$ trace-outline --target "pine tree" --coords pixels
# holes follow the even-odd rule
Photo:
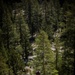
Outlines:
[[[10,6],[9,8],[7,4],[3,4],[5,5],[2,7],[6,9],[3,9],[2,23],[2,29],[1,27],[2,31],[2,37],[1,35],[2,41],[1,42],[3,48],[4,46],[5,51],[3,52],[7,54],[6,55],[4,54],[3,56],[8,56],[5,58],[6,62],[5,64],[8,66],[8,75],[15,73],[13,74],[17,75],[17,72],[22,69],[23,65],[23,60],[22,62],[21,56],[18,52],[16,49],[15,51],[16,43],[18,40],[18,35],[15,29],[15,25],[13,23],[11,17],[12,19],[12,11]]]
[[[64,18],[65,16],[64,20],[65,18],[65,23],[64,28],[62,33],[61,40],[62,40],[64,44],[63,43],[64,51],[62,59],[62,69],[60,69],[66,73],[62,73],[62,74],[67,75],[67,74],[70,75],[74,74],[74,46],[75,40],[74,42],[75,34],[74,36],[75,31],[74,20],[74,16],[73,18],[74,14],[74,9],[73,5],[74,7],[74,2],[73,2],[67,1],[69,2],[65,1],[64,6],[65,4],[65,8],[63,5],[64,11]],[[68,3],[70,2],[70,4]],[[65,69],[66,69],[66,70],[65,71]]]
[[[31,51],[32,53],[31,49],[32,51],[31,46],[29,41],[30,33],[29,29],[28,24],[26,24],[24,17],[25,16],[21,13],[23,12],[21,9],[20,13],[21,14],[16,17],[17,19],[18,28],[18,32],[20,36],[20,45],[21,45],[23,50],[22,51],[22,55],[25,62],[27,63],[29,54],[30,54]]]
[[[37,44],[36,54],[37,56],[35,60],[35,66],[36,64],[35,68],[36,70],[40,70],[42,75],[48,75],[52,74],[52,72],[54,69],[54,63],[53,65],[54,61],[54,54],[52,50],[49,48],[51,48],[50,45],[50,41],[48,40],[48,36],[47,35],[44,31],[40,31],[40,32],[37,38],[36,39],[36,46]]]

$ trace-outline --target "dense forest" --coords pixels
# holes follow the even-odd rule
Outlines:
[[[75,39],[74,41],[75,35],[75,0],[0,0],[0,75],[73,75],[74,73],[74,54],[75,46],[74,48],[75,43]]]

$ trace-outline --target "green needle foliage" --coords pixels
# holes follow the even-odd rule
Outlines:
[[[75,0],[5,0],[0,0],[0,75],[22,75],[22,73],[25,74],[24,67],[28,65],[28,68],[30,65],[31,69],[33,66],[34,74],[38,69],[41,73],[41,75],[73,75],[74,73],[74,54],[75,46],[74,48],[75,42],[75,5]]]
[[[52,74],[52,73],[54,69],[54,54],[52,50],[51,49],[50,41],[48,39],[48,34],[47,36],[46,32],[42,31],[41,30],[36,39],[36,45],[37,47],[36,52],[36,56],[37,56],[35,60],[35,68],[36,70],[40,70],[42,75],[48,75]]]

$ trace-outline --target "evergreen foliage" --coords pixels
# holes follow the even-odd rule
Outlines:
[[[52,73],[54,69],[54,65],[55,67],[54,62],[54,54],[52,50],[49,48],[51,48],[50,45],[50,41],[48,40],[48,36],[47,35],[44,31],[40,31],[40,32],[37,38],[36,39],[36,43],[37,47],[36,52],[37,57],[36,58],[34,61],[35,61],[35,64],[36,70],[40,70],[41,71],[41,75],[48,75],[52,74]],[[39,61],[40,61],[40,62],[39,63]]]
[[[74,53],[75,47],[74,49],[75,39],[74,41],[75,37],[75,9],[74,4],[75,6],[75,1],[73,0],[5,0],[0,0],[0,75],[23,75],[23,73],[26,74],[26,70],[25,72],[24,69],[26,66],[33,67],[34,72],[33,73],[32,75],[36,75],[34,73],[38,70],[40,70],[41,75],[73,75],[74,73]],[[31,64],[33,65],[30,65]]]

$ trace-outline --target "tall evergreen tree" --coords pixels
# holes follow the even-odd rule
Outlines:
[[[74,16],[74,10],[75,8],[73,6],[74,6],[74,2],[73,1],[71,2],[69,1],[67,2],[66,0],[64,4],[66,6],[64,8],[65,25],[64,25],[64,30],[63,29],[62,36],[61,36],[61,40],[65,43],[63,45],[64,46],[64,53],[63,53],[63,57],[62,58],[63,59],[63,62],[62,62],[62,71],[64,71],[64,73],[61,73],[65,75],[69,74],[68,75],[71,75],[74,74],[74,43],[75,43],[74,38],[75,38],[74,32],[75,34],[74,17],[73,16]],[[66,71],[65,68],[66,68]],[[69,2],[70,2],[70,3]]]
[[[40,31],[40,32],[36,39],[36,46],[37,44],[36,54],[37,56],[35,60],[35,70],[40,70],[42,75],[48,75],[52,74],[52,73],[54,69],[54,55],[52,54],[54,54],[52,50],[49,48],[51,48],[50,45],[50,41],[48,40],[48,36],[47,35],[44,31]]]

